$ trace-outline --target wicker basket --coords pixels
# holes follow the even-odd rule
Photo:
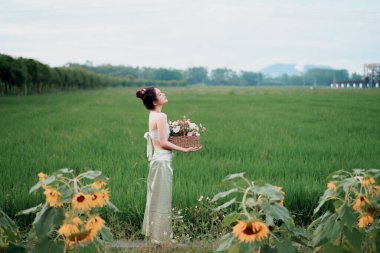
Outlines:
[[[170,136],[168,141],[178,146],[186,148],[191,147],[196,147],[200,145],[199,142],[199,136]]]

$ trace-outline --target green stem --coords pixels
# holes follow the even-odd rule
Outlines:
[[[244,213],[247,217],[248,219],[252,220],[253,218],[249,213],[246,208],[246,203],[245,205],[247,195],[250,189],[250,187],[248,187],[245,191],[243,197],[242,204],[242,208]]]
[[[73,179],[74,187],[74,192],[76,193],[80,192],[78,190],[78,179],[76,178]]]
[[[339,246],[342,246],[343,240],[343,233],[340,233]]]
[[[63,180],[56,180],[56,181],[64,183],[69,189],[71,188],[69,184]]]

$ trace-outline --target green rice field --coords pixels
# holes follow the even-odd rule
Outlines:
[[[245,172],[249,179],[261,179],[275,185],[282,186],[286,194],[284,203],[301,221],[310,215],[326,186],[326,175],[337,170],[350,170],[354,168],[380,168],[380,90],[349,90],[282,88],[197,87],[193,88],[162,88],[169,100],[163,110],[171,121],[186,115],[194,122],[203,124],[209,131],[201,136],[202,150],[195,153],[175,153],[174,160],[173,206],[180,208],[196,205],[199,196],[212,196],[217,192],[229,189],[221,180],[230,173]],[[146,184],[145,180],[148,173],[148,163],[146,157],[146,142],[143,135],[147,128],[148,113],[141,101],[135,97],[135,89],[110,89],[12,97],[0,97],[0,173],[1,177],[0,192],[0,207],[13,218],[16,212],[36,205],[43,199],[41,191],[33,195],[28,194],[29,189],[38,181],[37,173],[42,171],[47,173],[66,167],[81,172],[89,169],[100,170],[110,178],[111,200],[122,212],[119,217],[139,226],[142,221],[145,204]]]

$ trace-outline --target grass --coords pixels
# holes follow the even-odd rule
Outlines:
[[[170,102],[163,108],[170,120],[180,119],[184,114],[197,123],[203,123],[209,132],[201,136],[202,150],[196,153],[176,153],[174,159],[173,206],[181,208],[195,205],[200,194],[212,197],[217,192],[229,189],[220,182],[226,175],[244,171],[248,178],[264,180],[274,185],[283,186],[286,193],[285,204],[296,216],[297,222],[306,223],[326,185],[325,177],[333,171],[344,169],[380,167],[380,90],[347,90],[284,88],[273,88],[204,87],[200,88],[164,88]],[[141,224],[145,205],[146,183],[148,164],[145,156],[146,143],[143,135],[147,128],[148,113],[141,102],[134,95],[135,89],[119,89],[71,92],[20,97],[0,97],[0,154],[1,182],[0,191],[0,205],[12,218],[17,211],[34,206],[42,200],[42,194],[28,195],[29,188],[37,182],[37,173],[43,171],[48,173],[60,168],[68,167],[79,172],[89,169],[101,170],[104,174],[110,177],[111,199],[123,212],[117,215],[119,221],[130,225],[130,233],[136,232]]]

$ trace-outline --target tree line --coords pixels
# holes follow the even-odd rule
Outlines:
[[[51,67],[33,59],[21,58],[14,58],[4,54],[0,54],[0,95],[24,95],[61,90],[92,89],[96,88],[121,86],[128,87],[156,86],[165,87],[169,86],[178,87],[202,83],[208,85],[261,86],[266,86],[270,85],[281,86],[296,85],[300,86],[321,85],[330,85],[334,80],[338,82],[360,77],[354,74],[350,77],[347,70],[319,69],[313,69],[308,71],[302,76],[289,76],[285,74],[279,77],[272,78],[264,76],[261,72],[241,71],[237,71],[227,68],[217,68],[210,71],[205,67],[192,67],[185,70],[168,68],[137,67],[127,66],[117,66],[109,65],[93,66],[90,64],[81,64],[69,63],[62,67]]]
[[[83,68],[79,68],[70,66],[58,67],[51,67],[36,60],[24,58],[14,58],[8,55],[0,54],[0,95],[24,95],[62,90],[70,90],[87,89],[122,86],[130,87],[135,86],[184,86],[187,84],[182,80],[150,80],[130,78],[129,76],[118,76],[96,73]]]
[[[217,68],[210,71],[205,67],[192,67],[185,70],[177,69],[142,67],[105,65],[97,66],[93,66],[90,64],[76,64],[72,63],[67,65],[71,68],[81,69],[90,71],[94,73],[103,74],[118,77],[127,77],[133,79],[164,80],[181,80],[190,85],[202,83],[208,85],[222,85],[245,86],[258,86],[262,85],[287,86],[293,85],[300,86],[313,86],[311,85],[327,86],[335,82],[342,82],[350,80],[358,80],[362,77],[355,73],[350,76],[347,70],[323,69],[310,69],[303,75],[294,75],[290,76],[286,74],[276,77],[264,76],[261,72],[243,71],[237,71],[227,68]]]

